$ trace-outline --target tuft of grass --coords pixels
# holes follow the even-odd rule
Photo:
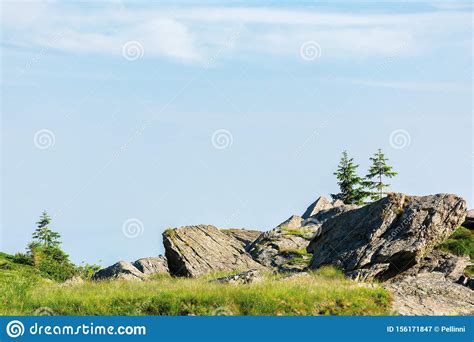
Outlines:
[[[474,232],[462,226],[457,228],[451,236],[444,242],[438,246],[442,250],[452,253],[459,256],[469,256],[471,260],[471,263],[474,263]],[[474,274],[474,266],[468,266],[465,271],[468,275],[473,276]]]
[[[168,228],[164,230],[163,234],[168,236],[170,237],[174,235],[175,233],[175,228]]]
[[[285,254],[295,255],[302,256],[311,256],[312,254],[307,252],[306,249],[287,248],[285,249],[280,249],[280,253]]]
[[[319,269],[308,276],[289,281],[282,281],[278,275],[265,274],[263,282],[244,285],[234,285],[209,282],[211,276],[197,279],[185,278],[173,278],[169,276],[155,276],[145,281],[134,281],[116,280],[96,282],[88,281],[84,283],[65,286],[50,281],[46,283],[29,269],[15,269],[20,273],[8,278],[7,294],[2,287],[0,298],[0,315],[32,315],[39,308],[45,308],[58,315],[385,315],[391,313],[390,308],[391,299],[388,291],[380,287],[360,287],[354,282],[344,278],[340,271],[328,267]],[[0,270],[0,280],[5,280],[5,271]]]

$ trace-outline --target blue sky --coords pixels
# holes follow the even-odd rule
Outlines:
[[[168,227],[202,223],[225,227],[240,227],[269,230],[292,214],[301,214],[316,197],[338,191],[333,173],[344,148],[360,163],[361,176],[366,172],[369,157],[378,147],[383,149],[400,175],[391,181],[391,190],[418,195],[445,192],[461,194],[472,208],[472,58],[472,7],[469,2],[286,2],[167,2],[3,1],[2,6],[2,224],[0,250],[13,253],[24,250],[42,210],[47,209],[53,217],[52,227],[62,234],[64,247],[74,260],[109,264],[120,259],[130,260],[162,253],[161,232]]]

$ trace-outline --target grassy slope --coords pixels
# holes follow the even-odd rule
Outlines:
[[[24,312],[26,305],[31,298],[30,294],[32,287],[45,286],[53,284],[51,280],[45,278],[38,270],[31,266],[14,263],[10,255],[0,252],[0,315],[14,314]]]
[[[246,285],[234,285],[211,283],[208,278],[198,279],[179,279],[166,276],[157,277],[144,282],[123,281],[91,282],[70,286],[62,286],[42,279],[31,266],[14,265],[10,270],[0,270],[0,297],[2,304],[0,310],[0,315],[25,314],[34,314],[38,308],[48,308],[58,315],[223,315],[380,315],[389,313],[390,297],[387,291],[377,286],[364,286],[345,279],[340,272],[330,268],[322,269],[307,277],[284,281],[280,281],[281,276],[267,275],[262,283]]]

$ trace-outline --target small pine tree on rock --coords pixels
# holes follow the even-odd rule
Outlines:
[[[383,182],[383,178],[392,178],[398,174],[397,172],[394,172],[392,167],[387,164],[388,160],[380,148],[374,155],[374,156],[370,158],[372,164],[369,169],[367,174],[365,183],[367,187],[372,191],[370,196],[372,200],[379,200],[387,192],[383,191],[388,188],[390,185]]]
[[[336,194],[331,194],[332,200],[342,200],[346,204],[363,204],[364,200],[368,194],[364,187],[364,180],[357,175],[357,169],[359,165],[354,163],[353,158],[349,158],[347,151],[343,151],[337,171],[333,174],[337,176],[340,193]]]

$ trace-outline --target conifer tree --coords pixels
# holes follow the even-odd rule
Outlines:
[[[51,230],[48,226],[51,222],[51,219],[46,211],[43,211],[39,221],[36,223],[37,227],[35,231],[32,236],[35,241],[34,243],[38,244],[44,247],[57,247],[61,244],[59,240],[60,238],[60,234]]]
[[[370,158],[372,164],[369,169],[367,174],[365,183],[368,188],[373,191],[371,193],[371,200],[377,200],[382,198],[385,192],[384,190],[388,188],[390,184],[386,184],[383,182],[383,178],[391,178],[397,175],[397,172],[394,172],[392,167],[387,164],[388,160],[380,148],[374,155],[374,156]]]
[[[332,200],[342,200],[346,204],[363,204],[364,200],[368,194],[364,188],[364,180],[357,175],[357,169],[359,165],[354,163],[353,158],[349,158],[347,151],[343,151],[337,171],[333,173],[337,176],[340,193],[336,194],[331,194]]]

